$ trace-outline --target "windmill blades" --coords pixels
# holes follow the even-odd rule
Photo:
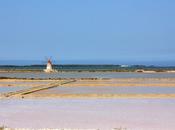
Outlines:
[[[56,65],[57,63],[57,61],[55,60],[53,60],[53,65]]]
[[[44,58],[45,59],[40,62],[43,64],[47,64],[49,59],[46,55]]]
[[[49,57],[45,56],[45,60],[47,61],[51,60],[52,62],[52,56]]]
[[[56,59],[55,61],[51,55],[49,58],[46,56],[45,57],[45,61],[41,62],[45,64],[49,62],[48,61],[52,63],[52,64],[56,64]]]
[[[49,59],[52,63],[53,64],[57,63],[56,62],[56,60],[54,60],[54,59],[51,55]]]

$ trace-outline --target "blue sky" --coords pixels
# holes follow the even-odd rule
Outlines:
[[[46,56],[52,56],[55,60],[76,62],[75,61],[83,62],[106,63],[144,63],[148,62],[152,64],[157,63],[175,64],[175,0],[30,0],[26,1],[22,0],[0,0],[0,60],[44,60]]]

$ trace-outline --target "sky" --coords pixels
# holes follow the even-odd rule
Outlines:
[[[48,57],[52,56],[54,60],[56,60],[60,62],[69,61],[68,63],[103,63],[107,64],[128,63],[135,64],[133,63],[142,64],[146,63],[155,64],[160,64],[175,65],[175,0],[30,0],[26,1],[22,0],[0,0],[0,61],[9,60],[45,60],[45,57]]]

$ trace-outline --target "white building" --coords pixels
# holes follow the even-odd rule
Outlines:
[[[47,63],[46,69],[44,69],[44,72],[49,73],[56,72],[58,71],[53,69],[51,60],[49,59]]]

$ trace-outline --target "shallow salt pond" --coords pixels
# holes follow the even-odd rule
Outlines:
[[[34,81],[12,81],[14,82],[6,81],[2,82],[1,80],[0,84],[27,84],[25,85],[32,84],[47,84],[51,82],[49,81],[36,81],[38,82]]]
[[[91,128],[95,128],[101,130],[110,130],[113,128],[118,128],[122,127],[127,128],[127,130],[175,130],[175,99],[21,99],[5,99],[0,101],[0,120],[3,125],[13,128],[82,128],[86,129]]]
[[[107,87],[103,87],[97,86],[99,87],[58,87],[46,90],[40,91],[33,94],[175,94],[175,87],[110,87],[112,86]]]
[[[1,87],[0,85],[0,94],[3,94],[4,93],[17,91],[29,88],[31,87],[18,87],[20,86],[13,87],[15,86],[11,87],[10,86],[8,87],[9,86],[5,87]]]
[[[96,87],[90,86],[73,86],[75,87],[67,86],[58,86],[58,87],[45,90],[39,91],[32,94],[175,94],[175,87],[156,87],[152,86],[146,87],[141,86],[135,87],[127,87],[121,86],[123,87],[109,86],[94,86]],[[4,93],[17,91],[25,89],[32,88],[28,86],[0,86],[0,94]]]
[[[15,72],[13,73],[0,73],[0,77],[10,77],[27,78],[175,78],[175,73],[144,73],[126,72],[63,72],[47,74],[48,73],[41,72],[31,73],[33,72],[28,73],[24,72],[18,73],[19,72]]]

